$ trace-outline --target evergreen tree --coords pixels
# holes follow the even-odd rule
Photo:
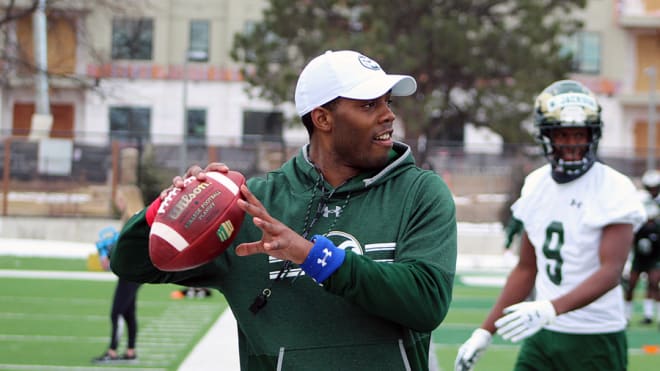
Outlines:
[[[488,127],[503,136],[506,143],[517,143],[530,140],[521,123],[530,117],[533,97],[551,81],[565,77],[569,71],[571,56],[561,52],[561,41],[581,28],[581,23],[572,16],[575,10],[584,8],[586,0],[363,0],[271,0],[262,20],[249,30],[235,36],[231,57],[243,66],[243,72],[251,93],[277,104],[293,100],[295,83],[299,72],[310,59],[326,50],[355,49],[378,61],[388,73],[412,74],[419,84],[414,99],[394,100],[395,111],[404,122],[408,138],[413,140],[423,133],[429,140],[462,141],[463,126],[468,123]]]

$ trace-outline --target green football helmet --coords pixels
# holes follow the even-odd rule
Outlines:
[[[587,88],[579,82],[571,80],[561,80],[553,83],[542,91],[535,101],[534,110],[534,121],[536,132],[535,139],[542,147],[546,158],[552,166],[552,177],[558,183],[567,183],[583,175],[597,161],[597,146],[602,134],[601,108],[594,94]],[[589,129],[589,139],[585,145],[583,157],[579,160],[565,160],[561,158],[560,147],[552,143],[552,131],[576,127],[585,127]]]

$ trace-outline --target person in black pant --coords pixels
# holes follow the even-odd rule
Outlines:
[[[111,319],[111,339],[110,344],[106,352],[100,356],[93,359],[93,363],[100,363],[116,361],[128,361],[137,359],[137,354],[135,348],[137,333],[137,329],[136,302],[137,292],[141,284],[132,282],[119,278],[115,289],[110,317]],[[101,264],[104,270],[109,270],[109,261],[108,257],[110,249],[114,246],[119,233],[113,228],[106,228],[100,232],[101,238],[97,243]],[[121,337],[120,321],[120,317],[123,319],[127,329],[128,340],[126,352],[120,356],[118,353],[118,344]]]
[[[112,328],[112,334],[110,346],[103,358],[118,358],[124,360],[135,360],[137,356],[135,348],[137,333],[136,297],[140,284],[124,280],[119,278],[115,291],[111,314]],[[119,316],[123,318],[127,328],[128,342],[126,352],[120,356],[116,353],[120,336],[119,331]]]
[[[136,343],[138,328],[136,312],[136,306],[137,292],[141,284],[119,278],[115,289],[111,313],[111,338],[109,347],[104,354],[93,359],[93,363],[101,363],[117,361],[132,361],[137,359]],[[122,213],[122,222],[126,221],[131,215],[144,206],[140,191],[136,186],[124,186],[119,189],[115,203],[117,207]],[[107,271],[110,264],[109,256],[112,248],[116,245],[119,233],[114,227],[107,227],[99,232],[100,239],[96,243],[102,268]],[[128,338],[126,352],[120,355],[117,350],[121,335],[120,316],[126,325]]]

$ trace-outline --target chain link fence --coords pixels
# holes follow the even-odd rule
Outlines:
[[[202,166],[210,162],[224,162],[234,170],[244,173],[247,177],[258,176],[278,167],[300,149],[302,143],[286,143],[279,138],[256,137],[224,138],[209,138],[208,142],[225,144],[212,145],[201,141],[186,143],[186,165],[182,163],[182,147],[173,139],[167,144],[156,144],[149,140],[126,139],[116,140],[104,135],[93,136],[87,132],[82,140],[55,139],[29,140],[24,137],[3,137],[0,142],[0,170],[3,175],[1,194],[3,216],[90,217],[112,218],[118,216],[112,201],[118,186],[122,184],[137,184],[143,192],[144,199],[149,202],[171,183],[172,178],[180,173],[180,169],[196,163]],[[506,219],[509,203],[517,197],[524,175],[545,162],[535,145],[506,145],[499,151],[494,151],[485,144],[479,153],[468,151],[461,145],[428,141],[426,159],[421,166],[432,169],[443,177],[455,196],[458,219],[462,221],[486,222]],[[611,155],[600,159],[633,179],[639,177],[645,169],[645,159]],[[410,142],[411,147],[416,151],[415,142]]]

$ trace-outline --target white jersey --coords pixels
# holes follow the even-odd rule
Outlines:
[[[550,300],[568,293],[594,273],[600,267],[599,250],[602,228],[610,224],[632,224],[635,232],[646,219],[645,210],[630,179],[606,165],[597,162],[583,176],[564,184],[559,184],[552,180],[550,164],[531,172],[525,180],[520,198],[512,205],[513,216],[524,223],[524,228],[535,250],[537,266],[537,274],[535,284],[536,300]],[[623,293],[621,287],[617,286],[587,306],[558,316],[553,323],[544,327],[552,331],[581,334],[614,332],[625,329],[626,323],[623,307]],[[628,250],[629,245],[620,247]]]

